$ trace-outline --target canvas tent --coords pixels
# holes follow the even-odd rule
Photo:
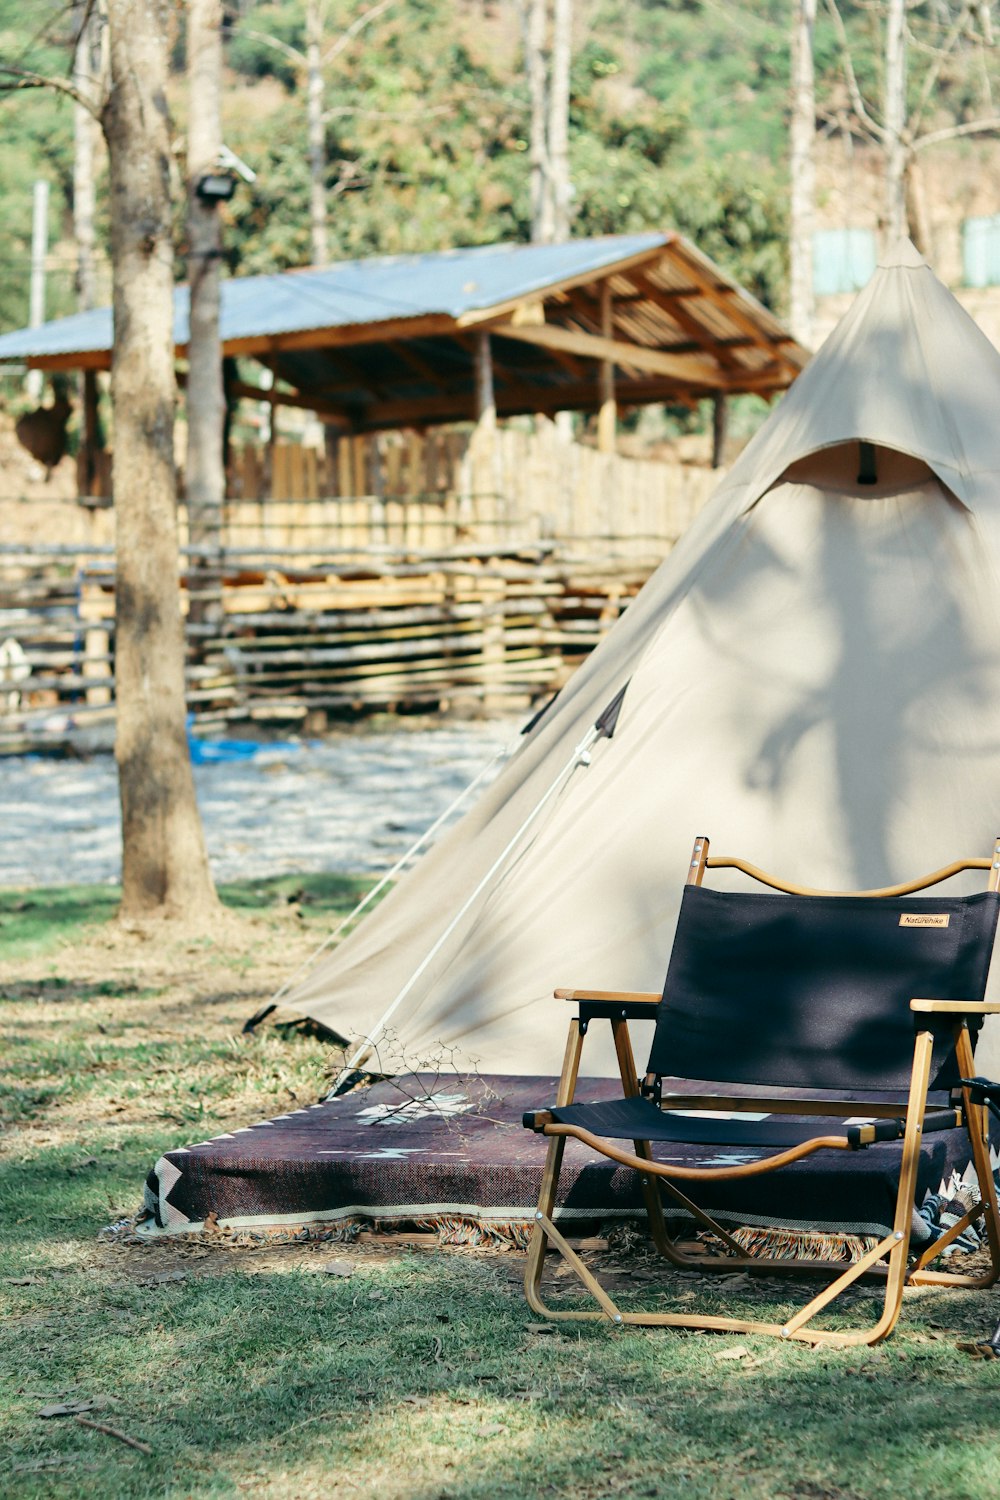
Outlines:
[[[372,1038],[371,1066],[394,1072],[451,1049],[457,1062],[489,1073],[554,1074],[559,1068],[567,1014],[550,995],[556,985],[659,989],[692,838],[707,832],[717,853],[737,853],[794,881],[834,889],[872,887],[903,879],[968,853],[988,853],[1000,823],[1000,356],[908,242],[891,254],[635,603],[528,735],[506,769],[475,807],[283,1002],[355,1039]],[[587,1074],[615,1071],[608,1040],[595,1034],[585,1056]],[[859,444],[875,444],[876,482],[859,485]]]

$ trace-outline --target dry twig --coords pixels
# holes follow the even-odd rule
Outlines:
[[[122,1432],[108,1424],[91,1420],[81,1415],[76,1415],[74,1420],[80,1425],[110,1436],[135,1449],[147,1455],[151,1455],[153,1450],[151,1446]]]

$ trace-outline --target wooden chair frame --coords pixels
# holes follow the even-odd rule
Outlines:
[[[775,1258],[749,1254],[724,1227],[689,1198],[677,1183],[730,1180],[770,1171],[820,1149],[851,1149],[845,1135],[819,1136],[758,1161],[721,1168],[678,1167],[654,1161],[650,1141],[634,1140],[632,1153],[577,1126],[558,1123],[547,1110],[535,1113],[533,1128],[550,1138],[524,1280],[526,1298],[533,1311],[551,1321],[608,1319],[614,1325],[643,1325],[767,1334],[817,1345],[876,1344],[888,1336],[898,1320],[905,1286],[926,1285],[987,1288],[1000,1279],[1000,1214],[990,1161],[987,1106],[973,1103],[968,1086],[952,1091],[956,1126],[965,1126],[980,1190],[980,1201],[911,1261],[910,1238],[934,1038],[932,1020],[951,1019],[960,1076],[969,1080],[975,1071],[968,1018],[1000,1013],[1000,1004],[914,997],[909,1004],[916,1017],[927,1016],[926,1026],[917,1026],[906,1106],[859,1101],[663,1094],[660,1107],[718,1109],[825,1116],[905,1119],[901,1165],[892,1231],[853,1263]],[[560,1232],[553,1220],[565,1142],[570,1136],[639,1173],[653,1245],[675,1267],[727,1274],[737,1271],[783,1275],[833,1275],[827,1286],[783,1323],[684,1312],[622,1312]],[[570,1024],[555,1108],[573,1104],[584,1039],[592,1019],[610,1020],[625,1098],[641,1094],[627,1022],[649,1017],[662,998],[659,994],[560,988],[554,996],[580,1006]],[[1000,837],[991,856],[955,862],[916,881],[869,891],[827,893],[783,882],[734,857],[709,857],[709,839],[696,839],[686,883],[700,885],[707,868],[736,868],[774,889],[797,895],[903,896],[924,889],[965,870],[989,870],[988,890],[1000,890]],[[862,1277],[885,1280],[884,1304],[877,1321],[865,1328],[833,1331],[812,1326],[814,1317]],[[597,1309],[555,1309],[542,1300],[541,1280],[548,1247],[557,1250],[598,1305]],[[964,1230],[984,1216],[990,1268],[980,1276],[926,1269]],[[721,1241],[727,1253],[721,1256],[685,1252],[667,1232],[660,1189]],[[874,1139],[875,1126],[862,1127],[862,1143]]]

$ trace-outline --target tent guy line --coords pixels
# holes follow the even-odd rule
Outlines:
[[[527,728],[522,728],[514,739],[500,748],[453,800],[418,837],[356,905],[279,987],[270,998],[269,1002],[249,1019],[243,1029],[246,1034],[251,1031],[274,1010],[300,977],[354,924],[364,911],[402,872],[422,848],[432,840],[441,827],[447,823],[494,768],[510,759]]]
[[[335,1098],[350,1080],[352,1075],[368,1057],[399,1007],[433,961],[481,894],[495,877],[544,809],[578,767],[588,767],[591,762],[590,750],[600,737],[611,737],[615,725],[606,726],[606,713],[589,729],[543,795],[536,803],[495,861],[488,869],[430,950],[395,997],[382,1016],[344,1066],[327,1098]]]

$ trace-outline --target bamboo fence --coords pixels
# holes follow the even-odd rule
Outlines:
[[[330,713],[441,708],[461,703],[487,712],[523,706],[556,688],[599,641],[681,533],[720,477],[707,470],[617,457],[565,442],[552,430],[537,434],[505,429],[483,444],[455,432],[419,438],[342,439],[332,455],[289,444],[236,455],[216,548],[190,547],[183,504],[180,509],[182,608],[186,616],[188,696],[193,713],[205,723],[293,721],[318,729]],[[0,681],[0,734],[14,732],[29,710],[59,710],[80,721],[114,715],[114,534],[110,508],[67,504],[64,526],[47,515],[45,535],[66,540],[30,541],[29,511],[18,520],[7,501],[0,509],[0,642],[13,637],[24,651],[30,675]],[[369,493],[328,493],[331,466],[342,481],[378,483]],[[265,461],[271,465],[267,499],[247,494]]]

